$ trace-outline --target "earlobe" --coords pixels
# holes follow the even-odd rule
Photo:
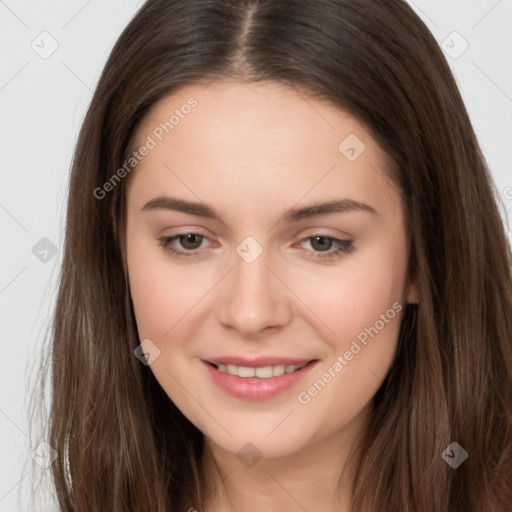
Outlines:
[[[406,288],[405,301],[408,304],[419,304],[419,292],[418,281],[415,277],[410,279],[408,284]]]

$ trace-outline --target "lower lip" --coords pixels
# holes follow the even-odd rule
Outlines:
[[[217,386],[228,393],[238,398],[254,400],[263,400],[271,398],[281,393],[295,385],[299,381],[316,365],[317,361],[315,359],[300,369],[293,372],[266,379],[262,379],[255,377],[244,378],[236,376],[220,371],[206,361],[202,361],[206,366],[212,379]]]

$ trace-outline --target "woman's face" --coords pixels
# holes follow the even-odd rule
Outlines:
[[[397,189],[386,174],[386,156],[361,124],[340,110],[277,83],[222,81],[206,86],[188,86],[158,102],[143,121],[135,147],[140,161],[130,174],[127,192],[127,260],[131,292],[140,339],[154,375],[177,407],[219,448],[236,454],[252,445],[265,456],[288,455],[362,425],[372,399],[389,370],[395,351],[405,301],[416,301],[415,291],[406,281],[408,249],[404,214]]]

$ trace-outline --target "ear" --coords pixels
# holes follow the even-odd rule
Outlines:
[[[405,289],[405,302],[411,304],[419,304],[419,288],[417,276],[410,276],[407,285]]]

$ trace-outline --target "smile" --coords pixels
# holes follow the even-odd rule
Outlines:
[[[279,376],[284,374],[293,372],[305,366],[306,363],[302,365],[285,365],[267,366],[252,368],[254,367],[238,366],[227,364],[229,365],[221,364],[217,365],[217,369],[221,372],[244,378],[256,377],[262,379],[266,379]]]
[[[213,383],[225,392],[235,397],[250,400],[263,400],[272,398],[294,386],[319,362],[315,360],[296,362],[299,364],[280,364],[256,366],[247,366],[221,363],[217,364],[211,361],[202,361]]]

